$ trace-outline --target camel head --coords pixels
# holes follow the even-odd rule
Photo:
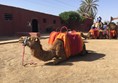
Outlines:
[[[29,36],[31,37],[26,36],[22,36],[19,40],[20,41],[18,42],[23,44],[23,46],[27,46],[33,48],[33,47],[38,45],[39,43],[40,45],[40,41],[38,37],[33,37]]]

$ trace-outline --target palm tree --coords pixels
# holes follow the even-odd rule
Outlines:
[[[78,11],[80,15],[84,15],[82,14],[86,15],[91,16],[89,17],[95,18],[95,17],[97,13],[98,8],[97,10],[97,8],[98,4],[96,3],[100,0],[84,0],[80,1],[82,2],[80,5],[80,9]]]

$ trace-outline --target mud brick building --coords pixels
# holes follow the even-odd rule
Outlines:
[[[1,5],[0,3],[0,36],[11,36],[21,33],[19,34],[30,33],[35,32],[42,33],[49,32],[52,30],[50,29],[55,29],[60,27],[64,24],[61,24],[61,21],[59,16],[56,16],[52,15],[39,12],[35,11],[33,11],[25,9],[14,7],[5,5]],[[93,22],[92,20],[88,19],[86,19],[82,24],[78,22],[79,23],[73,24],[75,25],[77,30],[80,31],[86,32],[89,31],[90,28]]]
[[[0,36],[11,36],[21,32],[21,33],[24,32],[38,32],[42,33],[47,31],[47,29],[51,27],[56,28],[61,26],[60,18],[57,16],[52,15],[39,12],[28,10],[20,8],[10,6],[2,5],[0,3]]]

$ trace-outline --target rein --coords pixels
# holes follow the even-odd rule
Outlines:
[[[25,66],[24,61],[25,49],[26,44],[28,39],[28,36],[23,42],[22,48],[23,46],[22,55],[22,65]]]
[[[24,60],[25,50],[25,46],[23,44],[22,48],[23,46],[22,55],[22,64],[24,67]]]

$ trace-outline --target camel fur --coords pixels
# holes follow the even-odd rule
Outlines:
[[[114,22],[110,22],[108,26],[109,30],[109,34],[108,35],[109,35],[109,39],[117,39],[118,37],[118,27]],[[114,32],[115,31],[114,35],[111,35],[110,33],[114,34],[111,32],[113,31]]]
[[[31,50],[31,53],[34,57],[39,59],[40,60],[45,61],[54,60],[53,63],[56,64],[60,64],[58,63],[62,62],[67,59],[64,47],[64,43],[61,39],[57,39],[49,50],[44,50],[42,47],[41,42],[40,44],[40,39],[37,37],[21,37],[19,40],[20,43],[24,44],[24,46],[28,46]],[[83,50],[81,53],[83,55],[85,55],[87,52],[85,47],[85,43],[84,45]],[[24,42],[25,40],[25,44]]]

